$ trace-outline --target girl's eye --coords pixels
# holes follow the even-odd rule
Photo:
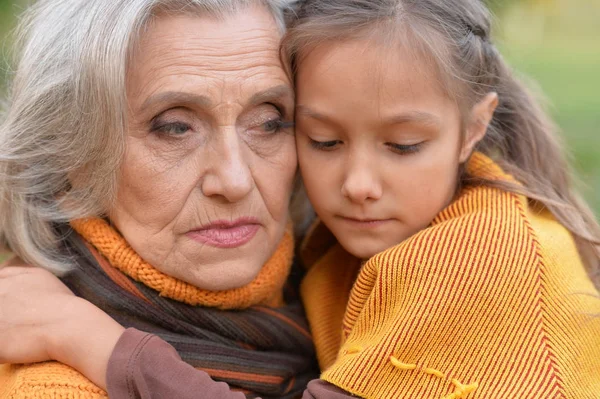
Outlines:
[[[405,145],[393,143],[386,143],[387,146],[395,152],[396,152],[402,155],[407,155],[417,153],[421,148],[424,143],[422,142],[420,143],[409,145]]]
[[[312,147],[318,150],[329,151],[335,149],[337,145],[343,143],[339,140],[325,141],[318,141],[311,139],[310,138],[310,143]]]
[[[170,122],[166,123],[154,122],[152,124],[151,131],[159,134],[171,136],[181,136],[191,130],[191,126],[186,123],[178,122]]]

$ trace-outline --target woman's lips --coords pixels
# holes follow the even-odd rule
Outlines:
[[[260,225],[257,220],[247,218],[245,219],[239,219],[235,221],[218,221],[194,230],[189,231],[186,235],[190,238],[198,242],[219,248],[234,248],[242,246],[251,240],[256,234],[260,227]]]

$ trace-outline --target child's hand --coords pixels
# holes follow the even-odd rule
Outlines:
[[[0,363],[25,363],[55,360],[73,367],[85,375],[100,387],[105,388],[105,376],[108,360],[124,328],[95,306],[81,298],[76,297],[60,280],[50,273],[42,269],[31,267],[4,267],[0,272],[0,343]]]
[[[65,324],[69,311],[76,299],[70,290],[57,278],[47,271],[32,267],[4,267],[0,272],[0,340],[3,344],[0,348],[0,362],[11,363],[26,363],[52,360],[52,350],[49,346],[51,335],[59,330],[61,325]]]

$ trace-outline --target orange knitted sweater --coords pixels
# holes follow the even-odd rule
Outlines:
[[[572,237],[547,210],[530,207],[525,197],[488,187],[471,187],[463,190],[455,201],[438,215],[429,227],[396,246],[377,255],[362,265],[331,240],[323,226],[317,226],[302,252],[311,267],[301,288],[324,379],[356,395],[367,398],[473,399],[600,398],[600,295],[586,274]],[[511,180],[491,160],[476,153],[469,164],[470,173],[494,179]]]

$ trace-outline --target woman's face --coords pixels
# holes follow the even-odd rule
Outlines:
[[[127,86],[129,106],[127,149],[118,184],[117,204],[109,212],[111,220],[141,257],[161,271],[204,289],[221,290],[243,286],[252,281],[276,249],[285,230],[288,217],[288,204],[297,162],[292,131],[284,125],[293,119],[293,90],[279,59],[278,49],[281,36],[274,20],[266,9],[257,6],[220,20],[209,17],[179,16],[159,16],[144,34],[130,65]]]

